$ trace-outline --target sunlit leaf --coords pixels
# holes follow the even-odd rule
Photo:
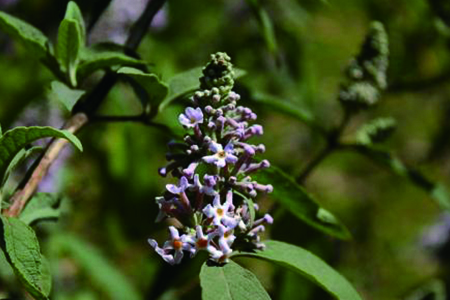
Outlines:
[[[262,251],[259,250],[255,253],[237,253],[232,257],[247,256],[262,259],[276,264],[289,269],[300,274],[309,280],[318,285],[337,299],[344,300],[362,300],[358,293],[350,283],[341,275],[327,264],[321,259],[308,251],[302,248],[282,242],[269,240],[271,241],[264,241],[266,248]]]
[[[42,261],[38,240],[33,229],[17,218],[2,216],[1,219],[3,227],[4,250],[13,269],[16,275],[20,280],[26,289],[34,298],[39,300],[48,298],[51,286],[51,282],[50,272],[46,263]]]
[[[254,274],[238,265],[238,264],[231,261],[229,263],[223,266],[208,266],[205,262],[203,265],[200,272],[200,277],[202,292],[202,300],[256,300],[271,299]]]
[[[325,233],[341,239],[348,239],[352,237],[346,227],[334,216],[329,212],[323,208],[315,201],[313,197],[306,192],[303,187],[297,184],[293,178],[274,166],[260,171],[252,176],[253,179],[263,184],[271,184],[273,187],[273,192],[267,195],[295,216],[309,225]]]

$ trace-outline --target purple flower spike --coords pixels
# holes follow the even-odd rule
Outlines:
[[[242,198],[249,197],[254,198],[261,193],[270,193],[274,188],[269,184],[263,185],[252,179],[252,174],[270,166],[268,160],[261,160],[258,155],[265,152],[265,145],[254,145],[248,142],[250,138],[263,134],[263,126],[254,124],[257,116],[251,109],[237,104],[240,95],[232,91],[234,82],[232,65],[228,56],[224,53],[218,53],[211,56],[211,60],[202,71],[203,75],[200,79],[200,87],[191,98],[193,107],[187,107],[178,119],[185,129],[191,129],[183,138],[181,142],[174,141],[169,144],[170,153],[166,157],[169,163],[159,171],[162,176],[172,175],[179,182],[166,185],[167,192],[161,197],[157,197],[156,202],[159,207],[158,221],[168,218],[179,224],[180,232],[173,226],[169,227],[170,237],[160,248],[155,240],[149,239],[149,243],[164,260],[171,264],[179,264],[186,253],[192,257],[199,251],[206,251],[209,255],[209,259],[217,263],[227,263],[233,250],[240,251],[248,249],[264,249],[258,234],[264,230],[264,226],[273,222],[272,217],[267,214],[254,220],[253,211],[259,211],[259,206],[253,202],[253,209],[248,208],[249,203]]]
[[[203,123],[203,113],[201,109],[199,108],[193,109],[195,108],[190,107],[186,108],[186,109],[184,114],[180,114],[179,118],[179,122],[184,126],[188,128],[192,128],[197,125]]]
[[[234,155],[233,154],[234,150],[232,149],[234,148],[232,144],[228,143],[224,150],[222,145],[213,141],[212,140],[209,147],[212,152],[216,154],[213,155],[205,156],[202,159],[206,162],[212,164],[214,164],[219,167],[223,167],[228,163],[233,164],[237,162],[238,158]]]

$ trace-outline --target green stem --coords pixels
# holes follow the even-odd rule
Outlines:
[[[339,125],[333,130],[328,134],[326,147],[320,151],[305,167],[300,173],[296,179],[296,183],[303,184],[307,178],[318,165],[326,158],[332,153],[339,148],[340,144],[339,140],[340,140],[342,134],[349,122],[352,114],[349,110],[344,109],[344,115]]]

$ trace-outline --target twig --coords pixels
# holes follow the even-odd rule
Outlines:
[[[339,148],[339,140],[343,132],[349,121],[352,114],[351,112],[345,109],[344,111],[344,115],[340,124],[336,128],[336,129],[329,134],[327,140],[327,144],[325,148],[320,151],[318,155],[311,160],[305,167],[298,177],[296,179],[296,183],[303,184],[306,179],[310,174],[326,157]]]
[[[55,161],[63,148],[68,142],[66,139],[54,139],[51,143],[46,152],[33,172],[30,178],[25,185],[23,189],[15,193],[12,198],[12,204],[9,208],[5,210],[5,215],[10,216],[17,216],[22,210],[27,202],[36,191],[39,184],[48,171],[53,162]],[[70,118],[66,125],[63,128],[74,134],[87,123],[88,119],[86,115],[82,113],[78,113]]]
[[[22,189],[17,190],[11,198],[12,205],[3,212],[6,216],[18,216],[30,198],[32,197],[41,181],[47,173],[50,166],[56,159],[65,145],[69,142],[65,140],[53,139],[47,146],[45,154],[39,158],[39,162],[34,164],[35,168],[30,177]],[[117,81],[117,77],[112,73],[107,73],[100,82],[89,95],[83,101],[78,103],[74,108],[72,117],[67,122],[63,128],[75,133],[83,127],[95,113],[111,89]],[[166,0],[149,0],[146,9],[131,30],[125,47],[133,51],[135,51],[139,45],[154,17],[164,4]]]

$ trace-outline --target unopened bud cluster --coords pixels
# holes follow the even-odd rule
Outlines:
[[[388,37],[382,23],[378,22],[373,22],[358,56],[352,60],[347,67],[346,72],[347,82],[342,85],[339,94],[339,101],[348,109],[352,111],[356,111],[367,108],[377,103],[379,99],[381,91],[385,89],[387,85],[386,78],[386,74],[388,66],[388,57],[389,53],[388,44]]]
[[[258,118],[251,109],[237,105],[241,96],[232,91],[234,83],[234,74],[229,56],[224,53],[217,53],[211,56],[211,60],[203,69],[203,75],[200,79],[200,89],[192,97],[192,107],[187,107],[179,117],[179,123],[190,132],[185,135],[183,142],[169,142],[170,153],[166,154],[170,164],[158,171],[163,176],[170,174],[179,181],[175,184],[167,184],[164,196],[156,198],[160,210],[157,221],[167,218],[175,218],[181,226],[169,226],[170,237],[160,248],[154,239],[149,239],[149,243],[164,260],[171,264],[179,264],[186,253],[193,257],[201,249],[209,253],[210,259],[218,263],[226,263],[231,253],[235,250],[263,249],[264,245],[260,242],[259,233],[265,230],[264,225],[274,222],[269,214],[255,221],[255,213],[259,206],[252,201],[260,193],[270,193],[273,189],[271,185],[262,185],[252,179],[251,175],[259,170],[271,166],[267,160],[257,161],[254,156],[265,151],[265,145],[253,145],[247,142],[250,138],[264,134],[262,125],[250,124]]]

